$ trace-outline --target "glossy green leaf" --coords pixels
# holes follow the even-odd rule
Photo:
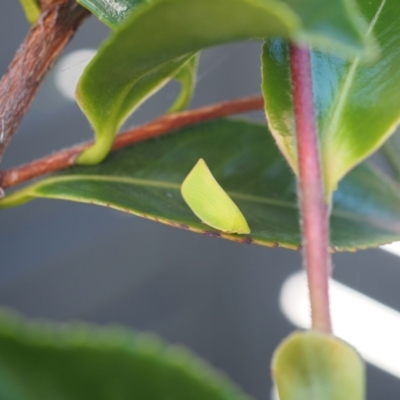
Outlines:
[[[96,144],[78,156],[77,162],[81,164],[96,164],[103,160],[110,150],[117,130],[133,111],[139,107],[146,99],[161,88],[180,71],[186,63],[190,63],[197,56],[191,54],[168,62],[159,67],[152,70],[135,80],[132,84],[126,87],[117,102],[109,113],[104,110],[105,114],[98,118],[94,124],[96,135]],[[85,108],[87,99],[84,95],[81,99],[78,94],[78,98],[81,107]]]
[[[100,49],[83,74],[77,88],[77,101],[94,128],[97,142],[95,147],[85,152],[78,160],[82,163],[93,164],[102,160],[106,155],[116,132],[137,103],[136,85],[150,73],[157,76],[156,71],[161,66],[180,59],[210,46],[254,38],[259,39],[274,36],[283,36],[325,47],[340,49],[345,54],[358,54],[364,50],[364,26],[351,0],[341,0],[328,3],[324,0],[308,0],[300,2],[296,0],[201,0],[183,0],[127,1],[82,0],[82,3],[92,9],[112,26],[122,21],[122,25]],[[126,20],[125,11],[130,8],[131,13]]]
[[[47,323],[28,322],[16,315],[0,312],[0,399],[5,400],[95,400],[163,400],[167,399],[182,400],[250,400],[244,394],[213,369],[195,357],[188,351],[179,347],[168,346],[153,336],[139,335],[121,328],[97,328],[81,324],[57,326]]]
[[[80,0],[78,2],[89,10],[99,18],[104,23],[114,30],[116,30],[122,26],[124,22],[128,19],[135,7],[145,3],[145,0],[122,0],[118,1],[100,0]],[[188,105],[192,97],[196,84],[197,70],[199,57],[198,55],[191,58],[189,62],[185,63],[173,78],[179,82],[182,87],[179,95],[174,104],[170,107],[169,112],[177,112],[185,109]],[[132,113],[135,108],[131,111]]]
[[[374,35],[379,42],[381,53],[379,61],[371,63],[362,63],[359,58],[348,60],[317,51],[312,51],[312,67],[315,103],[320,142],[321,159],[323,164],[326,190],[328,194],[336,189],[337,183],[346,173],[378,148],[394,130],[400,120],[400,2],[396,0],[373,0],[369,1],[359,0],[359,7],[369,22],[368,35]],[[278,144],[294,171],[298,170],[295,143],[295,134],[288,47],[287,42],[278,39],[265,42],[263,57],[263,90],[266,103],[266,111],[270,126]]]
[[[273,141],[265,126],[246,122],[223,120],[217,120],[184,129],[177,133],[146,142],[112,153],[102,165],[90,167],[74,167],[8,195],[0,201],[0,207],[17,205],[36,197],[61,199],[96,204],[113,208],[181,228],[245,243],[254,243],[271,246],[280,246],[296,249],[302,243],[299,229],[295,178]],[[400,239],[400,189],[395,187],[375,170],[365,165],[360,165],[344,179],[335,195],[331,220],[333,249],[349,250],[380,245]],[[181,184],[199,158],[204,158],[218,181],[242,211],[252,231],[248,236],[229,234],[205,227],[186,205],[180,193]]]
[[[36,23],[40,16],[41,10],[40,11],[40,6],[37,0],[20,0],[20,3],[24,11],[26,18],[29,22],[32,25]]]
[[[282,342],[275,352],[272,363],[272,371],[279,395],[280,400],[365,400],[365,368],[362,360],[356,351],[349,345],[337,338],[312,331],[307,332],[295,332]]]
[[[238,207],[218,183],[215,179],[204,160],[200,159],[187,176],[182,184],[181,189],[182,196],[191,209],[203,222],[212,227],[223,232],[243,234],[250,234],[250,229],[246,220]]]

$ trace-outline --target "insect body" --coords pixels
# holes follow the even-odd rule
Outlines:
[[[242,213],[237,206],[216,180],[203,159],[200,159],[185,179],[181,187],[181,192],[184,199],[193,212],[205,223],[210,226],[223,232],[231,233],[246,234],[250,233],[250,229],[246,220]]]

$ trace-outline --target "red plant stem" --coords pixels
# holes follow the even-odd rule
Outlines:
[[[255,96],[220,103],[192,110],[162,116],[146,124],[130,130],[117,136],[111,149],[116,150],[125,147],[137,142],[169,133],[177,129],[203,121],[245,112],[252,111],[263,108],[264,102],[262,96]],[[9,170],[0,172],[0,188],[6,189],[17,185],[32,179],[73,166],[76,158],[82,151],[93,145],[93,142],[79,145],[50,155],[43,158]]]
[[[329,288],[328,288],[331,265],[329,250],[329,213],[325,198],[318,147],[318,140],[314,109],[311,69],[310,53],[307,48],[291,44],[290,51],[294,108],[297,137],[297,143],[299,178],[298,188],[301,214],[304,260],[307,275],[311,307],[312,329],[332,334],[329,300]]]

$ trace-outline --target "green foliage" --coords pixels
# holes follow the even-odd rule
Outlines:
[[[190,102],[194,92],[196,84],[197,76],[197,72],[200,54],[197,53],[187,61],[173,78],[181,84],[181,90],[179,95],[173,104],[168,111],[169,113],[173,113],[181,111],[187,108]]]
[[[14,314],[0,312],[0,399],[5,400],[86,400],[90,399],[103,400],[158,400],[162,399],[187,400],[251,400],[225,378],[183,348],[168,346],[153,336],[139,335],[121,328],[100,328],[79,324],[57,327],[48,323],[27,322]]]
[[[400,133],[398,132],[391,137],[383,146],[383,152],[386,156],[393,169],[394,175],[396,176],[396,180],[399,181],[400,179],[400,156],[399,158],[400,152]]]
[[[215,179],[204,160],[200,159],[187,176],[181,186],[181,192],[182,196],[188,205],[196,215],[200,218],[202,222],[214,228],[223,232],[243,234],[250,234],[250,229],[244,216],[236,205]]]
[[[359,6],[369,22],[368,35],[374,34],[379,43],[381,51],[379,59],[372,63],[364,63],[358,58],[349,60],[318,51],[312,51],[312,61],[315,105],[319,132],[321,157],[323,164],[326,190],[328,195],[335,190],[340,179],[352,168],[377,149],[393,132],[400,120],[400,48],[399,44],[400,32],[400,2],[396,0],[373,0],[369,1],[359,0]],[[294,171],[297,170],[293,105],[291,94],[290,59],[287,42],[280,39],[265,42],[263,56],[263,90],[266,101],[266,110],[270,126],[278,144]]]
[[[400,3],[396,0],[358,0],[358,6],[369,24],[365,24],[353,0],[77,0],[116,32],[102,46],[83,74],[77,89],[77,101],[95,129],[96,144],[78,157],[78,164],[97,164],[105,158],[111,148],[116,132],[138,106],[173,78],[180,83],[183,89],[169,112],[181,111],[189,104],[195,85],[199,51],[211,46],[251,39],[263,40],[263,90],[270,127],[283,157],[264,126],[238,121],[218,120],[189,127],[158,140],[144,142],[115,152],[102,164],[88,167],[78,166],[51,176],[13,193],[0,201],[0,207],[18,205],[37,197],[77,201],[110,207],[178,227],[240,242],[298,249],[301,243],[296,192],[296,179],[286,162],[297,172],[297,160],[288,41],[312,47],[312,68],[315,104],[325,187],[328,197],[334,192],[331,219],[332,250],[352,250],[400,240],[400,187],[366,164],[358,165],[337,187],[340,180],[386,140],[400,121]],[[185,399],[236,400],[248,398],[222,379],[211,376],[210,370],[185,351],[121,330],[101,330],[84,326],[57,328],[29,324],[18,317],[0,314],[0,398],[5,400],[88,399]],[[364,367],[357,353],[339,339],[314,332],[292,334],[278,347],[273,360],[273,372],[281,400],[362,400],[365,394]],[[395,136],[386,147],[388,158],[399,174],[400,140]],[[35,22],[41,14],[37,0],[20,0],[29,21]],[[377,49],[376,38],[381,50],[378,62],[371,61]]]
[[[20,0],[20,3],[24,11],[26,18],[29,22],[31,24],[35,24],[39,18],[40,16],[40,8],[39,4],[37,0]]]
[[[181,85],[181,91],[177,99],[170,108],[169,112],[175,112],[183,110],[188,106],[195,88],[198,62],[198,55],[181,57],[159,66],[138,77],[134,77],[120,95],[120,102],[113,113],[108,113],[97,123],[92,121],[95,128],[97,142],[93,147],[79,156],[78,162],[82,164],[95,164],[99,162],[106,156],[110,149],[116,132],[126,119],[133,112],[149,97],[160,89],[172,79],[176,79]],[[136,6],[146,3],[142,0],[128,0],[123,2],[95,1],[82,0],[81,4],[97,15],[99,19],[114,30],[118,30],[129,17]],[[85,104],[85,100],[81,99],[81,104]]]
[[[96,164],[103,160],[110,150],[117,130],[129,116],[133,110],[138,108],[148,97],[165,85],[168,81],[176,76],[187,63],[192,64],[196,54],[190,55],[175,59],[136,78],[126,87],[119,92],[118,97],[114,99],[115,103],[111,106],[109,110],[103,110],[104,114],[99,114],[96,119],[96,122],[92,121],[95,128],[96,136],[96,144],[82,153],[76,161],[81,164]],[[88,110],[85,96],[81,97],[78,91],[77,97],[81,107]],[[186,100],[191,88],[187,86],[184,89],[183,95]],[[91,73],[86,70],[81,82],[85,82],[85,76],[91,76]],[[177,102],[181,103],[180,97]],[[184,105],[176,103],[179,106]],[[129,68],[124,71],[128,72]],[[108,59],[109,63],[112,60]]]
[[[308,332],[296,332],[292,334],[282,342],[275,352],[272,363],[272,372],[278,389],[280,400],[363,400],[365,396],[365,368],[361,358],[355,350],[344,342],[332,336],[312,331]]]
[[[111,28],[115,30],[123,24],[129,17],[134,9],[138,6],[145,4],[148,0],[120,0],[116,1],[104,0],[77,0],[80,4],[89,10],[101,21]]]
[[[145,3],[145,0],[127,0],[116,2],[117,1],[111,2],[108,0],[80,0],[79,3],[91,11],[101,21],[114,30],[117,30],[127,21],[135,7]],[[197,71],[199,55],[192,57],[189,62],[185,63],[173,78],[181,84],[182,88],[180,94],[173,105],[169,108],[169,113],[176,112],[183,110],[188,106],[194,91],[196,83]],[[131,110],[132,113],[136,107]]]
[[[122,25],[100,49],[85,71],[77,87],[77,101],[95,129],[96,146],[84,152],[79,159],[79,163],[96,164],[108,154],[115,133],[130,114],[142,101],[177,73],[178,64],[183,65],[188,59],[188,55],[210,46],[242,40],[281,36],[301,41],[306,40],[313,44],[339,50],[347,54],[360,54],[364,49],[364,27],[359,16],[350,0],[331,2],[327,5],[325,0],[308,0],[300,3],[295,0],[278,1],[273,0],[168,0],[119,2],[117,10],[104,0],[82,0],[82,4],[95,11],[103,21],[107,20],[110,26]],[[164,67],[164,74],[158,73]],[[126,15],[129,9],[130,17]]]
[[[101,165],[90,167],[76,167],[52,176],[8,196],[0,202],[0,206],[16,205],[35,197],[64,199],[107,206],[172,225],[241,242],[292,248],[298,248],[301,242],[299,229],[296,193],[296,181],[286,162],[274,144],[272,138],[264,125],[237,121],[217,120],[183,129],[179,132],[154,140],[143,142],[113,153]],[[400,190],[370,167],[362,165],[350,173],[343,181],[335,196],[331,220],[332,230],[332,247],[341,250],[352,250],[381,244],[400,239]],[[205,159],[216,179],[242,211],[252,231],[249,236],[242,236],[215,231],[201,223],[187,206],[180,194],[181,184],[199,158]]]

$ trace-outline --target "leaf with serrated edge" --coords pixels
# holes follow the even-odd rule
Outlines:
[[[97,166],[72,168],[8,195],[0,201],[0,207],[17,205],[36,197],[61,199],[103,205],[178,227],[244,243],[253,243],[270,246],[280,246],[297,249],[301,242],[298,220],[295,177],[275,145],[266,127],[258,124],[232,120],[216,120],[183,129],[173,134],[148,141],[111,153],[105,162]],[[344,179],[335,195],[331,219],[332,250],[352,250],[369,247],[373,247],[400,239],[400,190],[367,165],[360,165]],[[251,235],[234,235],[207,228],[197,218],[186,205],[180,193],[181,183],[201,156],[205,159],[217,180],[242,211],[252,230]]]
[[[246,234],[250,234],[250,229],[245,218],[240,210],[229,196],[218,183],[215,179],[204,160],[200,159],[186,177],[181,187],[181,192],[185,201],[191,209],[203,222],[212,227],[223,232],[231,233]]]
[[[29,322],[14,314],[0,311],[0,399],[5,400],[25,400],[29,399],[52,400],[56,399],[71,400],[86,400],[90,399],[103,400],[115,399],[126,400],[137,399],[158,400],[162,399],[191,400],[251,400],[223,376],[185,349],[180,347],[167,345],[152,335],[141,335],[122,328],[98,328],[83,324],[75,324],[58,326],[45,322]]]
[[[125,1],[118,3],[119,10],[127,8],[129,4],[133,4],[131,14],[126,21],[118,12],[116,19],[125,21],[112,37],[103,44],[97,54],[86,68],[78,84],[76,96],[79,104],[94,128],[97,142],[94,148],[85,151],[78,159],[79,163],[94,164],[100,162],[107,154],[111,146],[112,138],[138,102],[130,102],[130,97],[134,96],[137,81],[166,63],[207,47],[242,40],[281,36],[343,51],[347,54],[358,54],[364,50],[364,28],[351,0],[342,0],[328,3],[324,0],[307,0],[300,3],[295,0],[201,0],[155,0],[150,2]],[[92,4],[104,21],[110,10],[110,2],[85,0],[84,5]]]
[[[359,0],[359,7],[369,22],[368,35],[374,35],[379,43],[381,51],[379,61],[372,63],[362,63],[359,58],[348,60],[317,51],[311,53],[314,97],[319,135],[321,160],[323,165],[325,185],[328,197],[335,190],[340,179],[352,168],[363,160],[380,146],[394,130],[400,120],[400,2],[396,0],[373,0],[369,1]],[[297,163],[293,104],[291,94],[291,84],[288,45],[284,40],[272,40],[265,43],[263,55],[263,90],[269,124],[278,144],[294,171],[297,171]]]
[[[292,334],[281,343],[274,354],[272,364],[272,372],[278,391],[280,400],[365,400],[365,366],[359,354],[349,345],[337,338],[313,331],[303,332],[298,331]]]

